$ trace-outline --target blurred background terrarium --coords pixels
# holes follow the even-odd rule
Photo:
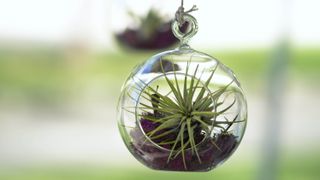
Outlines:
[[[139,50],[150,50],[165,49],[170,47],[177,43],[178,41],[173,34],[171,30],[171,26],[172,20],[174,16],[172,7],[177,7],[172,5],[174,2],[167,0],[156,0],[144,1],[142,5],[131,0],[119,0],[115,1],[112,9],[112,13],[115,18],[112,22],[115,40],[117,41],[120,46],[132,49]],[[183,31],[187,28],[187,24],[182,27]]]

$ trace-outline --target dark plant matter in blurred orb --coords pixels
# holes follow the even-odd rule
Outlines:
[[[150,9],[150,10],[145,17],[141,17],[137,15],[130,11],[127,13],[134,19],[138,25],[138,27],[134,28],[127,27],[124,31],[120,32],[115,35],[118,42],[122,45],[133,49],[144,50],[149,50],[164,49],[169,47],[173,45],[179,41],[173,34],[171,30],[171,21],[165,21],[158,12],[154,9]],[[188,28],[186,23],[182,28],[183,31]]]
[[[181,41],[180,48],[155,55],[135,68],[123,86],[118,107],[118,124],[122,138],[130,152],[142,163],[151,169],[174,171],[208,171],[214,169],[232,155],[240,143],[245,131],[247,119],[247,104],[239,82],[231,70],[220,62],[209,55],[193,50],[187,43],[198,31],[197,20],[188,13],[197,10],[196,6],[185,13],[182,5],[177,12],[175,20],[172,25],[172,33]],[[180,28],[186,22],[191,25],[187,32],[182,32]]]

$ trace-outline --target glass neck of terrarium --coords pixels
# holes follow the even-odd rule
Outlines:
[[[176,37],[180,40],[180,44],[179,48],[189,48],[189,47],[188,43],[193,36],[198,32],[198,23],[196,19],[191,15],[187,13],[183,13],[180,17],[175,19],[175,20],[172,24],[172,31],[175,36]],[[187,23],[189,27],[188,26],[187,32],[183,32],[182,33],[181,28],[185,23]]]

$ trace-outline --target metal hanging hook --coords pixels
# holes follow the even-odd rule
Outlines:
[[[190,10],[186,11],[184,9],[184,0],[181,0],[181,5],[176,12],[175,16],[175,20],[172,24],[172,30],[174,34],[181,42],[181,46],[187,45],[188,41],[198,32],[198,25],[197,21],[190,13],[194,11],[197,11],[198,9],[196,5],[193,5],[193,6]],[[188,32],[184,33],[185,32],[181,32],[180,28],[186,21],[189,25],[189,29]]]

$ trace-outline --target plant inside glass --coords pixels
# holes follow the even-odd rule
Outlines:
[[[237,113],[232,119],[228,119],[225,115],[236,103],[235,97],[231,102],[229,96],[230,92],[229,86],[234,82],[233,80],[226,85],[219,88],[213,92],[208,91],[210,83],[218,66],[215,67],[204,82],[197,78],[199,64],[190,77],[188,64],[184,74],[179,73],[179,79],[175,69],[177,66],[166,61],[160,60],[160,66],[165,83],[156,84],[156,89],[140,80],[143,87],[137,88],[140,93],[141,99],[137,108],[139,112],[137,115],[139,129],[131,132],[131,136],[136,139],[130,145],[134,150],[136,154],[141,154],[145,157],[145,152],[151,152],[151,157],[146,158],[138,158],[154,169],[178,171],[206,171],[213,168],[232,154],[239,142],[239,137],[235,136],[229,129],[235,124],[240,123],[245,123],[245,119],[239,120]],[[169,87],[169,91],[165,94],[159,92],[160,85]]]

